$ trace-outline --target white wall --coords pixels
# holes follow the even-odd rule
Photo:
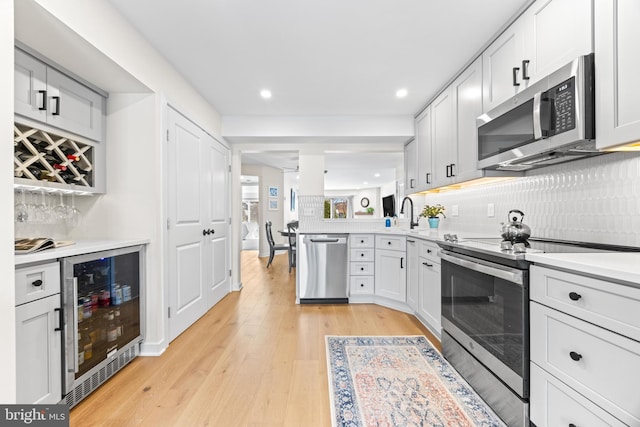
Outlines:
[[[298,185],[299,191],[299,195],[324,195],[324,153],[308,153],[300,151],[299,156],[299,181]]]
[[[0,378],[2,378],[0,389],[0,403],[15,403],[16,394],[16,377],[15,330],[15,303],[13,227],[14,223],[13,216],[13,144],[7,142],[13,140],[14,59],[13,47],[14,43],[13,1],[0,1],[0,70],[0,104],[0,138],[5,143],[0,144],[0,200],[4,200],[0,207],[0,274],[3,278],[0,289],[0,340],[2,347],[0,354]]]

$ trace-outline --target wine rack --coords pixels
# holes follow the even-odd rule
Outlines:
[[[52,132],[17,123],[14,123],[14,177],[28,180],[54,182],[60,184],[73,185],[77,187],[94,187],[94,146],[71,138],[58,135]]]

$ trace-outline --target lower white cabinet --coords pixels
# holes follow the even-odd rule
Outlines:
[[[373,234],[354,234],[349,237],[350,253],[350,264],[349,268],[350,274],[350,287],[349,292],[350,302],[371,302],[374,295],[375,253],[375,242]]]
[[[440,339],[441,333],[441,269],[440,260],[437,254],[437,245],[433,243],[424,241],[420,241],[418,264],[418,304],[416,312],[420,320]]]
[[[407,304],[412,311],[417,311],[419,294],[419,269],[418,264],[419,266],[418,246],[417,241],[411,238],[407,238],[406,242],[407,270],[407,278],[406,276],[407,289],[406,300]]]
[[[58,262],[16,269],[16,367],[16,402],[20,404],[57,404],[62,398],[62,329],[60,287],[60,271]]]
[[[636,387],[637,381],[640,377],[640,342],[636,337],[638,288],[534,265],[531,269],[530,340],[531,356],[531,420],[538,427],[562,425],[640,425],[640,408]],[[586,417],[588,412],[594,413],[592,417]],[[636,304],[624,303],[635,300]]]
[[[407,270],[406,247],[406,240],[405,236],[396,236],[394,235],[386,236],[376,235],[375,265],[375,295],[406,304],[406,284]]]

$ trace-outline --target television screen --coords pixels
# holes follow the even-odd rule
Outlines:
[[[383,214],[384,217],[388,217],[386,216],[393,217],[395,214],[395,199],[394,195],[390,195],[382,198]]]

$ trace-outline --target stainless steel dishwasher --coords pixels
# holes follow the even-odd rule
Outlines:
[[[347,273],[348,263],[348,236],[344,234],[300,234],[297,271],[299,291],[299,300],[300,304],[335,303],[348,303],[348,277]]]

